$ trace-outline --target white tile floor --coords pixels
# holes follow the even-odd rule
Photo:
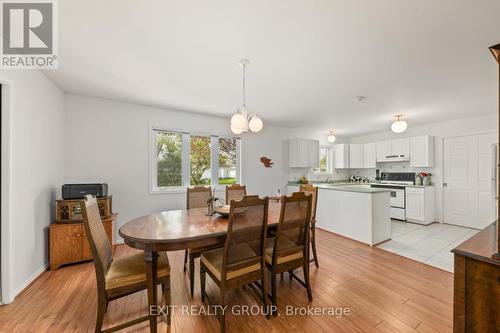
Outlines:
[[[378,246],[380,248],[447,271],[453,272],[453,255],[450,251],[458,245],[474,235],[478,230],[462,227],[438,223],[435,223],[428,226],[424,226],[416,224],[392,220],[392,236],[391,240]]]

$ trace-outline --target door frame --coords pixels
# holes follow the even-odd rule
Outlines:
[[[477,136],[491,134],[495,134],[499,133],[493,130],[488,130],[486,131],[479,131],[456,135],[451,135],[443,136],[440,141],[441,141],[441,147],[442,169],[442,179],[441,183],[442,199],[441,197],[442,203],[442,223],[446,225],[445,216],[445,192],[444,188],[443,183],[445,183],[444,175],[445,165],[445,158],[444,143],[445,139],[458,138],[472,136]],[[500,148],[500,141],[499,143],[498,142]]]
[[[11,287],[11,271],[10,243],[12,238],[11,231],[11,225],[12,221],[11,216],[11,209],[12,187],[11,181],[12,167],[12,138],[11,127],[12,105],[12,85],[6,80],[0,77],[0,84],[2,85],[1,94],[1,163],[1,231],[1,244],[0,248],[1,264],[0,270],[1,286],[1,294],[0,305],[12,302]]]

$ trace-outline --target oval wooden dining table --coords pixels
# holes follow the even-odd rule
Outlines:
[[[146,272],[149,309],[157,304],[157,265],[158,251],[173,251],[219,244],[224,241],[227,229],[228,219],[216,214],[212,216],[207,216],[207,208],[197,208],[188,210],[174,210],[155,213],[129,221],[119,229],[119,234],[128,246],[138,249],[144,250],[144,257]],[[268,227],[274,227],[278,224],[281,206],[278,200],[270,199],[268,209]],[[157,316],[149,312],[150,332],[157,332]]]

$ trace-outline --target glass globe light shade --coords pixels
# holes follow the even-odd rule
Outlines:
[[[332,133],[331,132],[329,136],[328,134],[327,140],[330,144],[331,143],[335,142],[336,138],[336,136]]]
[[[252,132],[258,132],[262,130],[263,126],[263,122],[259,117],[255,116],[254,116],[250,119],[249,123],[249,127]]]
[[[235,134],[240,134],[244,131],[240,128],[236,127],[233,125],[231,125],[231,131]]]
[[[231,118],[231,128],[239,129],[243,129],[246,125],[246,120],[243,114],[238,112],[239,113],[235,113]]]
[[[400,133],[404,132],[407,128],[408,126],[406,121],[400,120],[398,120],[394,122],[393,123],[391,126],[391,130],[395,133]]]

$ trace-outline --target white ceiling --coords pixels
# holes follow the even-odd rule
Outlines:
[[[496,64],[486,48],[500,42],[500,0],[256,0],[143,1],[131,0],[59,0],[59,69],[45,73],[67,92],[226,117],[230,116],[241,103],[241,69],[237,63],[243,56],[251,60],[247,76],[247,106],[263,118],[264,123],[292,127],[306,127],[327,132],[333,126],[339,135],[352,135],[387,130],[394,114],[403,112],[410,125],[463,117],[470,115],[495,112],[498,101]],[[353,97],[364,94],[369,99],[360,103],[353,102]]]

